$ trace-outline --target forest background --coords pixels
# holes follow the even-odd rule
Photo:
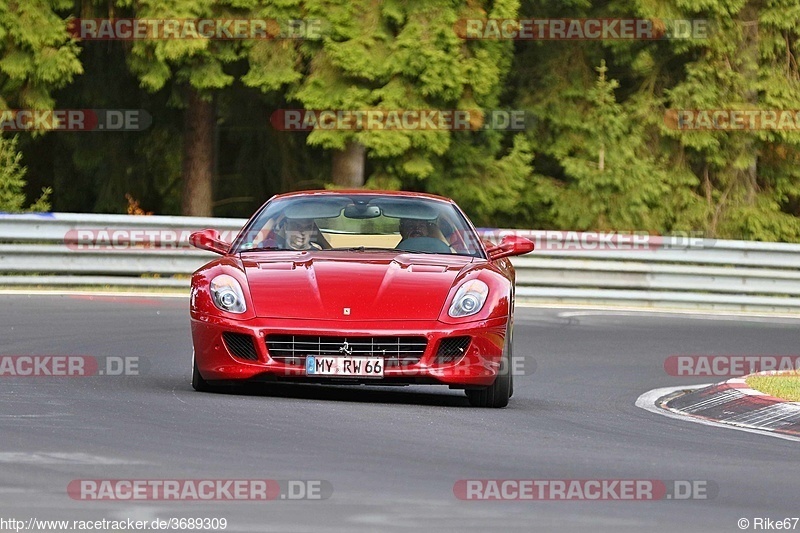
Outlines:
[[[206,216],[246,217],[274,193],[338,186],[413,190],[455,198],[478,226],[581,230],[644,230],[660,234],[694,231],[716,238],[800,242],[800,128],[679,130],[665,118],[679,110],[800,110],[800,0],[537,0],[533,1],[353,0],[0,0],[0,109],[142,109],[152,116],[152,125],[139,132],[3,132],[0,141],[0,211],[49,210],[64,212],[184,214]],[[525,130],[348,130],[280,131],[269,121],[278,110],[335,110],[416,109],[524,112],[529,119]],[[322,21],[323,33],[312,38],[85,40],[70,32],[70,20],[91,18],[168,19],[245,19]],[[464,38],[463,21],[491,19],[647,19],[653,21],[704,21],[708,34],[657,38],[547,39]]]

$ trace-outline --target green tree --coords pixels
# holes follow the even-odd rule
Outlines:
[[[664,232],[693,229],[720,237],[774,240],[800,240],[797,156],[798,133],[786,131],[679,131],[665,123],[665,112],[681,109],[796,109],[800,106],[796,56],[798,37],[797,0],[731,0],[685,1],[615,0],[601,5],[575,1],[534,0],[522,7],[522,16],[536,17],[690,19],[708,21],[708,38],[566,42],[562,41],[518,43],[510,87],[518,105],[534,111],[541,121],[531,141],[536,155],[535,169],[546,178],[529,180],[517,208],[528,220],[545,227],[640,228]],[[608,81],[598,80],[592,69],[606,61]]]
[[[534,107],[542,121],[540,126],[549,133],[538,137],[537,149],[558,162],[562,172],[560,180],[552,182],[550,190],[552,217],[558,227],[587,230],[640,229],[663,231],[670,223],[669,217],[680,207],[675,201],[681,187],[686,185],[687,176],[668,172],[664,159],[651,151],[647,143],[647,123],[636,116],[635,98],[626,107],[616,101],[614,92],[619,86],[619,82],[607,78],[608,68],[602,60],[594,83],[586,87],[571,87],[559,92],[556,106],[546,103]]]
[[[36,0],[18,1],[0,0],[0,104],[4,110],[12,106],[42,110],[52,109],[54,104],[50,91],[64,86],[73,80],[74,76],[83,72],[78,57],[78,48],[67,34],[65,21],[57,12],[71,8],[70,0]]]
[[[26,198],[24,188],[26,183],[25,176],[27,169],[21,165],[22,154],[17,149],[17,137],[5,138],[0,136],[0,212],[9,212],[14,213],[26,211],[40,212],[50,210],[50,205],[48,199],[52,191],[48,188],[43,190],[41,196],[31,205],[25,208]]]
[[[800,25],[795,14],[800,11],[800,3],[795,0],[716,0],[699,4],[675,0],[658,4],[640,3],[641,15],[668,18],[696,18],[710,21],[711,30],[707,39],[674,40],[660,50],[661,77],[668,80],[663,89],[665,109],[798,109],[800,105],[800,89],[796,57]],[[688,170],[698,177],[696,191],[705,204],[701,220],[691,221],[696,228],[721,237],[767,240],[800,240],[800,222],[797,201],[800,197],[800,175],[796,166],[800,136],[797,131],[678,131],[663,126],[662,137],[676,141],[667,148],[677,171]],[[678,76],[664,68],[676,69],[676,60],[680,60],[684,75]]]
[[[72,3],[66,0],[31,0],[23,2],[0,0],[0,109],[25,108],[39,110],[52,109],[55,103],[51,93],[55,89],[65,86],[83,71],[78,58],[78,48],[68,36],[65,21],[58,15],[58,11],[68,9]],[[25,199],[24,191],[26,169],[21,163],[21,155],[17,150],[17,139],[0,139],[0,164],[4,165],[0,172],[0,210],[19,211],[24,209]],[[29,209],[36,210],[48,210],[48,189]]]
[[[393,1],[378,3],[361,0],[308,1],[258,8],[256,15],[277,18],[295,16],[325,21],[323,37],[317,40],[257,42],[248,53],[250,71],[242,78],[245,84],[268,92],[286,87],[287,98],[298,102],[306,109],[378,110],[415,109],[459,109],[477,111],[497,105],[503,77],[510,66],[512,43],[493,41],[465,41],[456,34],[456,24],[461,19],[481,17],[515,17],[518,3],[512,0],[489,3],[454,3],[441,0],[409,3]],[[453,146],[454,132],[440,130],[342,131],[316,129],[308,137],[308,143],[332,151],[332,181],[335,185],[360,186],[368,179],[373,186],[409,186],[415,188],[436,188],[423,182],[447,166],[445,153]],[[366,159],[370,159],[371,177],[365,172]]]
[[[135,40],[130,48],[128,62],[131,70],[138,78],[142,87],[151,92],[159,91],[169,83],[174,104],[184,109],[182,145],[182,179],[181,210],[184,215],[209,216],[213,213],[214,132],[217,119],[214,98],[221,90],[230,86],[236,78],[225,72],[224,66],[239,59],[240,45],[237,41],[199,38]],[[218,0],[117,0],[115,6],[124,11],[125,15],[143,19],[220,19],[241,17],[242,12],[233,6],[237,3]]]

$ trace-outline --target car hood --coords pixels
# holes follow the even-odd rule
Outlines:
[[[475,260],[471,257],[363,252],[355,256],[353,252],[326,252],[322,254],[303,252],[272,252],[268,254],[243,254],[242,261],[257,316],[330,320],[388,320],[407,319],[434,320],[439,318],[443,306],[456,277]]]

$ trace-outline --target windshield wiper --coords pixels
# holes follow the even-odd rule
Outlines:
[[[282,247],[276,246],[265,246],[261,247],[258,247],[240,250],[239,252],[242,253],[258,251],[270,251],[281,250],[285,250],[287,249]]]
[[[344,247],[334,248],[328,249],[334,251],[352,251],[356,252],[375,251],[381,251],[398,252],[398,250],[394,248],[374,247],[356,246],[358,247]]]

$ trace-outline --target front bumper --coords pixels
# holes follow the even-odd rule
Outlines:
[[[446,384],[455,388],[488,386],[493,383],[500,369],[506,330],[507,318],[469,322],[457,325],[447,324],[434,320],[382,321],[332,321],[262,318],[241,321],[193,312],[191,326],[196,362],[200,373],[206,381],[293,381],[327,383],[402,384]],[[374,336],[419,336],[427,338],[427,345],[418,362],[398,367],[385,367],[383,378],[333,377],[311,377],[306,374],[304,359],[293,365],[271,358],[267,346],[266,339],[269,334],[331,336],[354,338]],[[442,338],[468,336],[471,340],[463,354],[451,362],[441,362],[436,356]],[[255,361],[235,356],[223,339],[224,332],[248,335],[252,338],[255,351]]]

